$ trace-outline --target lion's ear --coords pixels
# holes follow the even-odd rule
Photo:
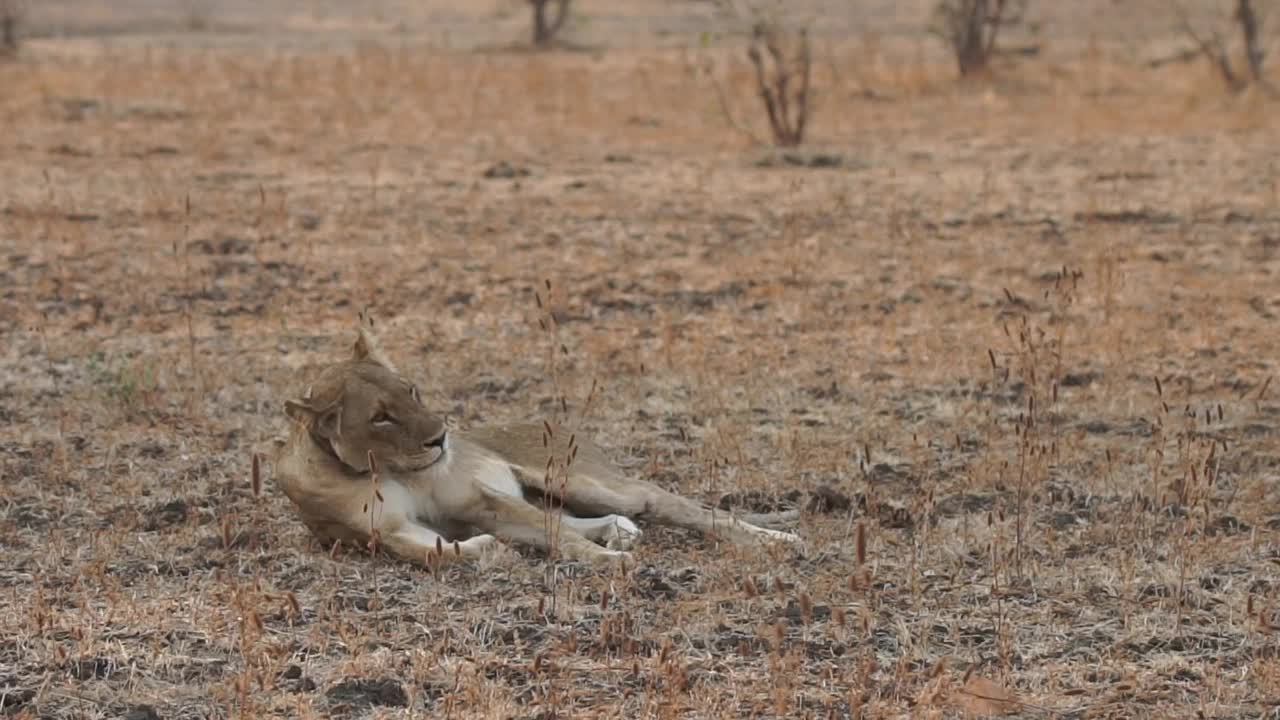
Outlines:
[[[380,365],[392,372],[399,372],[386,355],[382,348],[379,340],[373,329],[373,319],[367,310],[359,313],[358,332],[357,338],[353,346],[353,358],[357,361],[370,361]]]
[[[315,411],[303,402],[291,400],[286,400],[284,406],[285,412],[288,417],[294,421],[306,427],[310,427],[315,422]]]
[[[286,415],[308,429],[325,438],[336,439],[340,433],[341,425],[341,413],[342,407],[340,402],[336,402],[323,409],[318,409],[308,404],[305,400],[301,401],[287,400],[285,404]]]

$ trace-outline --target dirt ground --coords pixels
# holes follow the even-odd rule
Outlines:
[[[1038,56],[1000,64],[990,80],[963,84],[925,28],[928,2],[801,5],[830,14],[816,40],[816,104],[809,142],[793,152],[771,148],[740,38],[718,28],[706,2],[583,3],[562,50],[528,52],[520,5],[374,2],[362,17],[344,3],[47,2],[31,9],[32,39],[0,71],[0,716],[28,718],[383,717],[947,717],[1008,712],[1025,717],[1280,718],[1280,387],[1270,387],[1280,350],[1279,104],[1262,92],[1226,93],[1206,64],[1146,64],[1185,45],[1162,3],[1046,3]],[[803,548],[731,547],[689,532],[647,527],[634,568],[605,570],[515,551],[434,575],[364,551],[314,543],[265,467],[260,497],[250,483],[251,453],[286,428],[282,407],[317,366],[347,353],[357,310],[370,306],[392,354],[456,426],[546,416],[563,396],[571,417],[633,474],[721,507],[800,509]],[[556,332],[542,332],[533,292],[550,284]],[[593,380],[603,394],[581,413]]]

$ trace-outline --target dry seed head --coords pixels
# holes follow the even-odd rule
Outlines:
[[[253,453],[251,465],[251,485],[253,497],[261,497],[261,486],[260,459],[258,453]]]
[[[855,542],[855,549],[856,559],[858,566],[864,565],[866,561],[866,530],[864,522],[859,522],[857,526]]]

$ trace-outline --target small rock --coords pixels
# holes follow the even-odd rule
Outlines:
[[[816,513],[831,514],[848,512],[852,507],[853,503],[849,496],[838,491],[830,485],[823,485],[811,491],[809,500],[806,506],[806,511],[810,513]]]
[[[113,663],[109,658],[101,657],[93,657],[78,660],[70,665],[69,674],[76,679],[83,680],[101,679],[109,676],[113,669]]]
[[[1063,387],[1086,387],[1102,378],[1101,373],[1090,371],[1085,371],[1077,373],[1067,373],[1061,378],[1060,385]]]
[[[1206,532],[1209,536],[1228,535],[1234,535],[1248,532],[1252,530],[1250,525],[1232,516],[1224,515],[1216,518],[1206,526]]]
[[[145,514],[146,518],[143,527],[144,531],[153,532],[167,528],[171,526],[183,523],[187,520],[189,509],[186,501],[180,498],[161,504],[151,506]]]
[[[388,679],[371,680],[360,679],[345,681],[329,689],[325,695],[332,701],[355,705],[401,707],[407,706],[408,698],[402,686],[394,680]]]
[[[530,175],[530,171],[526,168],[513,165],[504,160],[499,162],[485,170],[483,177],[487,179],[508,179],[522,177],[526,177]]]
[[[161,716],[152,706],[146,705],[136,705],[132,707],[122,716],[123,720],[161,720]]]
[[[0,687],[0,712],[7,714],[15,713],[17,709],[25,705],[35,698],[36,692],[34,689],[7,687]]]

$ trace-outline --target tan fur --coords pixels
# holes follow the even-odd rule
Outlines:
[[[273,451],[276,477],[284,492],[296,505],[305,524],[321,539],[367,542],[376,535],[379,544],[402,558],[425,563],[472,557],[501,540],[558,551],[570,559],[595,560],[627,557],[625,550],[641,535],[632,518],[719,534],[738,542],[765,540],[796,541],[798,536],[760,527],[709,509],[644,481],[626,477],[591,440],[539,424],[513,424],[446,432],[442,419],[421,405],[415,387],[392,366],[372,330],[372,321],[362,314],[352,359],[326,368],[300,399],[285,402],[286,413],[294,422],[290,437]],[[564,509],[549,513],[544,502],[562,497]],[[549,460],[555,468],[548,485]],[[370,453],[377,473],[370,473]]]

